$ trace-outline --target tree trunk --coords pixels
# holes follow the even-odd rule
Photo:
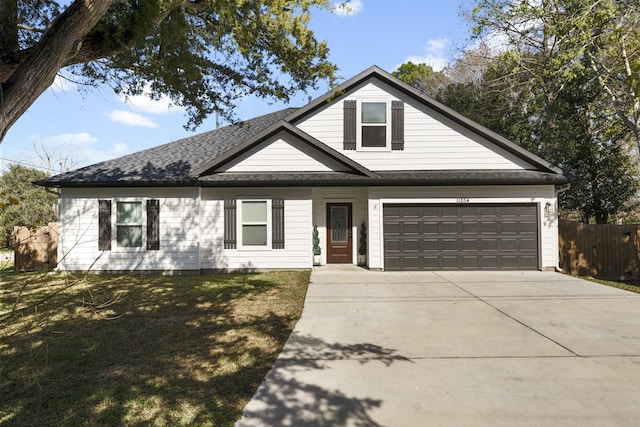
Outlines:
[[[75,0],[61,15],[52,22],[38,43],[30,52],[28,57],[2,86],[0,92],[0,142],[4,137],[9,129],[26,111],[33,103],[53,82],[57,73],[81,48],[83,39],[102,17],[114,0]]]

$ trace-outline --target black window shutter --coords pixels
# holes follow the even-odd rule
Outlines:
[[[392,131],[392,135],[391,146],[392,150],[404,150],[404,103],[401,101],[392,101],[391,122]]]
[[[99,200],[99,231],[98,242],[100,251],[111,251],[111,200]]]
[[[357,104],[356,100],[345,100],[343,106],[344,113],[343,124],[343,138],[344,136],[343,149],[346,150],[356,150],[356,132],[357,134],[356,123]]]
[[[284,199],[272,199],[272,249],[285,249],[284,217]]]
[[[224,249],[236,249],[237,244],[236,235],[236,199],[228,199],[224,201]]]
[[[159,211],[160,209],[159,200],[155,199],[147,200],[147,250],[159,250],[160,246],[159,219]]]

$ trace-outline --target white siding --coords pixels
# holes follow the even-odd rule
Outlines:
[[[296,125],[302,130],[368,168],[375,171],[394,170],[434,170],[457,169],[533,169],[526,162],[472,133],[455,123],[415,102],[398,91],[379,82],[369,82],[357,88],[346,96],[338,99]],[[398,99],[405,101],[405,147],[403,151],[346,151],[342,150],[343,138],[343,99],[354,99],[370,101],[389,101]]]
[[[198,216],[199,206],[198,189],[192,188],[158,189],[128,189],[63,189],[60,204],[60,213],[59,268],[63,270],[130,271],[160,271],[199,270],[198,243],[199,220]],[[146,251],[146,209],[143,209],[143,248],[130,249],[118,248],[115,242],[116,227],[112,227],[112,250],[103,252],[98,250],[98,202],[101,198],[112,200],[112,216],[115,217],[115,202],[119,200],[138,200],[143,202],[143,208],[147,199],[160,199],[160,251]]]
[[[366,188],[342,187],[313,188],[313,224],[317,225],[318,227],[322,259],[322,265],[326,264],[327,225],[326,210],[327,203],[352,203],[352,220],[353,264],[357,264],[357,253],[360,227],[363,222],[367,223],[367,209]],[[367,228],[371,225],[367,224]]]
[[[558,264],[558,229],[556,207],[556,197],[553,186],[508,186],[448,187],[425,187],[419,188],[397,187],[391,187],[369,188],[369,200],[369,240],[368,263],[370,268],[384,268],[383,204],[388,203],[456,203],[458,198],[468,198],[470,204],[477,203],[537,203],[539,211],[539,241],[541,269],[555,268]],[[548,202],[551,209],[547,214],[546,206]]]
[[[301,189],[266,188],[262,189],[202,189],[202,218],[200,236],[201,251],[200,263],[202,269],[218,269],[225,270],[248,269],[301,269],[312,268],[312,235],[311,198],[309,189]],[[224,249],[223,243],[224,235],[224,200],[229,198],[238,199],[264,199],[283,198],[285,203],[284,211],[285,215],[285,249]]]
[[[285,189],[281,188],[196,189],[192,188],[160,189],[63,189],[60,205],[60,221],[59,268],[67,270],[116,270],[167,271],[213,269],[225,270],[310,268],[312,264],[312,224],[318,225],[323,264],[326,263],[326,203],[343,202],[353,203],[353,263],[357,263],[357,249],[361,223],[366,222],[368,248],[367,261],[370,268],[383,268],[383,203],[455,203],[458,198],[468,198],[470,203],[536,203],[539,209],[540,227],[540,268],[554,268],[558,262],[556,198],[553,186],[532,186],[422,187],[379,187],[367,188],[341,187]],[[161,238],[159,251],[118,249],[114,243],[112,251],[99,252],[98,247],[98,199],[116,200],[145,200],[151,198],[160,199],[160,226]],[[223,209],[224,200],[229,198],[244,199],[264,199],[283,198],[285,202],[285,249],[275,250],[268,248],[263,250],[223,249],[224,228]],[[550,209],[545,209],[548,202]]]
[[[271,171],[284,172],[311,172],[342,171],[347,170],[344,166],[324,156],[317,150],[285,133],[281,133],[275,137],[250,150],[242,157],[221,167],[219,171],[238,172],[267,172]]]

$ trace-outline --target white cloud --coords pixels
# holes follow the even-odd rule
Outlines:
[[[116,143],[111,149],[109,153],[115,156],[121,156],[126,154],[130,152],[130,150],[127,144],[123,143]]]
[[[344,1],[333,3],[332,10],[336,15],[341,16],[345,16],[354,15],[360,12],[363,8],[363,4],[362,0],[347,0],[349,1]]]
[[[152,99],[150,85],[146,84],[141,94],[132,96],[124,94],[118,95],[118,100],[135,110],[150,114],[159,114],[184,113],[185,109],[183,107],[177,106],[174,103],[168,96],[163,95],[158,99]]]
[[[75,89],[76,84],[67,77],[60,74],[57,74],[52,85],[50,87],[51,90],[55,92],[66,92]]]
[[[60,165],[67,169],[81,167],[128,154],[132,151],[127,144],[119,142],[112,145],[103,147],[97,138],[85,132],[78,132],[52,136],[34,135],[30,136],[31,149],[25,149],[12,153],[13,159],[38,166],[45,166],[46,161],[42,156],[49,156],[51,165],[57,172]]]
[[[425,63],[430,66],[436,71],[441,71],[448,64],[449,58],[448,60],[447,50],[451,44],[450,40],[443,38],[436,39],[431,39],[427,41],[424,47],[424,55],[415,55],[407,57],[404,62]]]
[[[117,143],[110,147],[105,147],[105,149],[99,149],[98,147],[79,150],[79,155],[82,155],[82,160],[78,167],[84,166],[119,157],[130,153],[131,151],[127,145],[123,143]]]
[[[150,92],[146,88],[144,93],[140,95],[130,96],[119,95],[119,100],[136,110],[152,114],[159,114],[180,113],[184,112],[184,108],[175,105],[170,98],[163,96],[157,100],[151,99],[147,94]]]
[[[116,109],[107,114],[110,120],[116,123],[121,123],[132,126],[138,126],[152,128],[156,128],[160,126],[153,121],[147,118],[142,115],[128,111]]]
[[[91,163],[96,158],[102,160],[103,156],[94,156],[99,151],[94,148],[98,143],[98,138],[86,132],[78,132],[76,133],[68,133],[50,136],[38,134],[33,134],[28,137],[29,144],[24,145],[22,148],[14,148],[8,156],[13,160],[37,167],[47,168],[51,167],[53,172],[58,172],[62,169],[66,170]]]
[[[38,135],[31,137],[31,140],[40,145],[58,147],[67,146],[84,147],[92,145],[98,142],[97,138],[86,132],[81,132],[75,133],[62,134],[54,136],[40,136]]]

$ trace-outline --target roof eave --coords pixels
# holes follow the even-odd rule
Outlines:
[[[95,188],[118,187],[196,187],[201,185],[197,180],[181,181],[175,180],[153,181],[106,181],[94,182],[84,181],[62,182],[51,182],[44,180],[42,180],[35,183],[38,185],[51,188]]]
[[[335,179],[311,179],[307,180],[296,178],[281,180],[266,180],[258,181],[249,179],[243,180],[209,180],[200,182],[200,186],[205,187],[318,187],[348,186],[353,187],[401,187],[405,186],[414,187],[418,186],[429,187],[456,186],[486,186],[505,185],[509,186],[526,185],[556,185],[567,184],[569,180],[558,177],[553,179],[545,178],[518,178],[506,179],[502,178],[482,179],[473,178],[463,179],[392,179],[362,177],[358,179],[339,178]]]

